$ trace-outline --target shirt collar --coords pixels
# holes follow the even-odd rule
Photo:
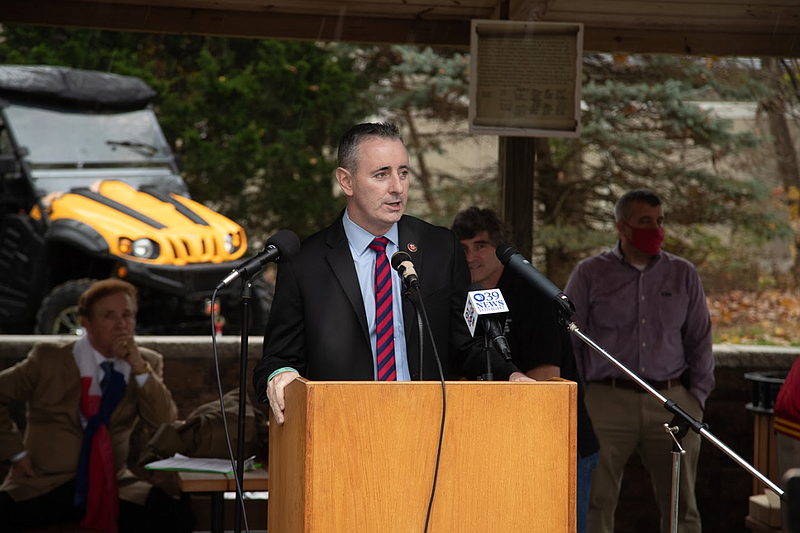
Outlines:
[[[107,358],[101,354],[96,350],[92,347],[91,350],[92,350],[92,354],[96,363],[97,363],[98,367],[104,362],[107,361],[111,361],[112,363],[116,363],[116,360],[112,358]]]
[[[351,248],[357,255],[361,255],[369,249],[369,246],[376,237],[369,232],[359,226],[349,218],[348,210],[346,208],[343,218],[343,224],[346,236]],[[389,230],[383,235],[393,244],[399,247],[399,235],[397,223],[394,223]]]
[[[94,348],[90,341],[88,341],[88,337],[86,337],[87,342],[86,343],[92,355],[94,360],[98,367],[99,367],[102,362],[109,361],[113,362],[116,367],[118,360],[114,358],[107,358]]]
[[[101,368],[100,364],[106,361],[112,361],[114,370],[115,370],[123,374],[123,375],[127,383],[130,370],[130,364],[124,360],[116,358],[108,358],[103,355],[92,346],[91,342],[88,341],[88,337],[86,337],[87,344],[97,365],[97,368]]]
[[[635,266],[625,258],[621,249],[621,240],[618,240],[617,243],[611,251],[614,256],[621,262],[628,265],[633,267]],[[654,265],[661,259],[664,250],[659,250],[659,253],[655,256],[653,260],[649,262],[646,266],[644,270],[646,270],[650,268]]]

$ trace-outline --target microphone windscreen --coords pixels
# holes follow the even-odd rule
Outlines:
[[[500,261],[503,265],[507,265],[513,255],[519,253],[518,250],[508,243],[502,243],[497,246],[496,251],[496,255]]]
[[[393,254],[391,260],[391,265],[393,269],[397,270],[403,262],[407,261],[413,264],[413,262],[409,254],[403,251],[398,251]]]
[[[265,244],[265,247],[271,245],[275,246],[280,251],[280,255],[276,262],[284,262],[289,260],[300,251],[300,240],[295,233],[289,230],[284,230],[279,231],[269,238]]]

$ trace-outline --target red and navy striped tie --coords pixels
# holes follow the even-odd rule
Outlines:
[[[376,251],[375,283],[376,323],[376,343],[377,375],[379,381],[396,380],[396,371],[394,349],[392,289],[391,269],[385,252],[388,241],[387,237],[379,237],[372,241],[370,248]]]

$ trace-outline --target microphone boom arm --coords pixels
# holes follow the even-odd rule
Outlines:
[[[748,463],[708,430],[708,425],[695,419],[681,408],[672,400],[668,399],[620,362],[580,330],[574,322],[569,322],[566,329],[573,334],[619,369],[645,390],[660,401],[668,411],[674,414],[676,419],[682,420],[689,428],[708,439],[724,453],[773,491],[784,500],[788,499],[784,491],[754,467]]]

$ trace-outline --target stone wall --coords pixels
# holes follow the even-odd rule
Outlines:
[[[708,401],[705,418],[713,435],[749,463],[753,465],[754,413],[746,408],[753,395],[753,382],[744,378],[744,373],[756,371],[788,370],[800,352],[799,348],[742,347],[715,346],[717,386]],[[238,337],[222,337],[218,344],[218,358],[214,357],[210,339],[203,337],[140,337],[139,343],[163,354],[165,358],[165,381],[172,392],[182,417],[201,404],[218,398],[215,362],[219,361],[220,379],[225,392],[239,386],[241,352]],[[747,533],[743,520],[748,512],[748,497],[753,493],[753,477],[710,441],[704,439],[699,460],[697,492],[705,533]],[[658,532],[658,514],[652,495],[649,478],[635,457],[628,464],[617,512],[617,533]],[[24,357],[33,342],[41,339],[27,336],[0,336],[0,369],[9,366]],[[248,370],[246,381],[252,399],[251,371],[261,354],[261,338],[252,337],[248,345]]]

